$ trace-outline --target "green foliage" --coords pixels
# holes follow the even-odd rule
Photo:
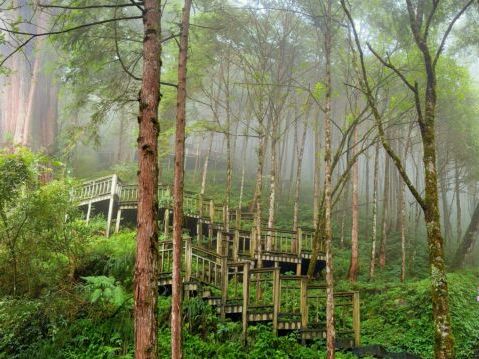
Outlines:
[[[382,344],[391,351],[406,351],[418,354],[422,357],[432,357],[433,345],[433,329],[430,284],[430,280],[426,279],[421,281],[392,285],[385,284],[381,286],[377,284],[361,285],[357,288],[361,291],[362,340],[364,344]],[[477,347],[477,339],[479,335],[479,317],[478,304],[475,299],[478,277],[472,274],[448,274],[450,302],[453,326],[456,342],[456,358],[471,358]]]
[[[92,303],[98,302],[104,305],[111,305],[116,308],[117,308],[123,305],[127,299],[127,296],[124,290],[113,277],[99,276],[91,276],[89,277],[82,277],[86,282],[83,288],[87,299]]]

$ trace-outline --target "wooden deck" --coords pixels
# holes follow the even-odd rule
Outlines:
[[[258,234],[252,224],[253,215],[247,213],[243,215],[240,209],[232,209],[227,211],[225,207],[202,195],[192,192],[184,191],[185,230],[188,234],[183,243],[182,266],[185,296],[199,296],[216,308],[218,315],[242,321],[245,341],[248,326],[252,323],[267,322],[272,324],[273,331],[297,331],[303,341],[325,338],[325,286],[315,282],[302,275],[310,262],[314,234],[311,229],[300,228],[296,231],[264,227]],[[91,217],[93,210],[105,213],[107,220],[106,234],[110,235],[112,222],[115,224],[115,231],[119,231],[124,213],[137,211],[138,189],[136,185],[125,184],[115,175],[84,182],[73,192],[78,204],[85,212],[87,222]],[[359,345],[360,337],[359,292],[335,292],[336,326],[339,339],[351,345]],[[160,222],[165,238],[169,238],[172,222],[172,190],[167,186],[161,184],[158,188],[160,212]],[[162,240],[159,249],[159,285],[165,287],[171,286],[172,244],[171,240]],[[324,264],[324,253],[318,257],[319,264]],[[325,244],[320,243],[321,253]]]

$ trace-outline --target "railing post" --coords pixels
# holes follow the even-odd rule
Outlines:
[[[243,268],[243,293],[242,316],[242,326],[243,342],[245,346],[247,343],[248,315],[249,290],[249,282],[250,276],[249,274],[250,266],[249,262],[245,262]]]
[[[214,223],[215,213],[214,204],[213,200],[210,200],[209,207],[209,212],[210,222],[213,223]]]
[[[254,226],[251,230],[250,239],[250,256],[254,259],[256,251],[256,230]]]
[[[235,225],[237,229],[240,229],[241,221],[241,213],[240,208],[237,208],[235,211]]]
[[[217,230],[216,247],[216,253],[221,256],[223,255],[223,245],[222,241],[223,235],[222,237],[222,232],[221,230]]]
[[[296,272],[297,275],[301,275],[302,267],[302,229],[299,227],[298,226],[296,234],[297,238],[297,251],[298,257],[300,261],[297,265]]]
[[[121,206],[117,212],[117,216],[115,226],[115,233],[118,233],[120,228],[121,217],[122,211]]]
[[[239,253],[239,230],[237,229],[236,228],[234,232],[233,243],[233,248],[232,252],[233,256],[233,259],[235,262],[238,261]]]
[[[92,206],[92,202],[91,199],[88,203],[86,218],[86,223],[88,224],[90,219]]]
[[[112,220],[113,210],[116,191],[118,177],[115,173],[112,177],[111,187],[110,192],[110,197],[108,213],[107,222],[106,233],[106,237],[109,237],[110,233],[111,222]]]
[[[354,343],[357,348],[360,344],[360,304],[359,291],[358,293],[357,291],[353,293],[353,323],[354,339]]]
[[[203,196],[200,192],[199,197],[199,212],[198,210],[199,216],[197,224],[197,234],[198,240],[200,243],[203,239],[203,229],[202,220],[204,215],[203,212]]]
[[[191,280],[192,268],[192,242],[190,237],[189,236],[186,240],[185,253],[185,281],[188,282]]]
[[[300,287],[300,302],[301,324],[301,329],[307,329],[308,323],[308,313],[307,292],[307,283],[308,279],[306,278],[301,278]]]
[[[224,204],[222,208],[222,216],[224,229],[227,231],[229,230],[229,209],[227,204]]]
[[[169,232],[169,208],[167,207],[165,207],[164,218],[164,233],[165,239],[168,238]]]
[[[222,258],[221,277],[221,292],[222,296],[221,305],[221,310],[220,315],[223,320],[225,317],[225,307],[227,299],[228,285],[228,267],[227,256],[223,256]]]
[[[273,332],[276,336],[277,335],[278,327],[278,316],[280,309],[280,268],[274,268],[273,273],[273,322],[272,324],[273,328]]]

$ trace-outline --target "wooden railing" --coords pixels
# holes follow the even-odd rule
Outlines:
[[[75,189],[74,193],[75,197],[78,201],[82,201],[92,199],[110,194],[112,193],[112,186],[115,175],[113,175],[83,182],[82,185]]]

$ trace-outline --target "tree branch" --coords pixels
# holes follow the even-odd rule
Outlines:
[[[371,46],[368,42],[367,44],[368,49],[373,53],[373,54],[383,65],[384,66],[394,71],[403,82],[411,91],[416,92],[417,90],[405,77],[391,62],[389,58],[388,57],[388,61],[384,60]]]
[[[132,1],[131,3],[121,4],[102,4],[94,5],[80,6],[56,5],[42,4],[38,4],[39,7],[44,8],[53,8],[71,10],[85,10],[89,9],[108,8],[112,8],[129,7],[133,6],[138,7],[143,2],[134,2]]]
[[[445,44],[446,41],[452,29],[456,22],[463,14],[467,9],[467,8],[473,4],[474,0],[469,0],[464,6],[456,15],[452,20],[442,38],[439,48],[438,48],[433,61],[433,67],[435,67],[440,56],[444,48]]]
[[[341,4],[351,26],[353,33],[360,60],[362,73],[362,79],[361,84],[364,86],[367,99],[375,120],[381,142],[383,147],[391,158],[409,189],[421,207],[425,210],[425,201],[412,183],[398,155],[394,151],[386,139],[381,116],[377,108],[371,89],[368,78],[364,59],[364,55],[356,28],[350,12],[345,3],[345,0],[340,0]],[[407,0],[409,4],[411,2]]]

